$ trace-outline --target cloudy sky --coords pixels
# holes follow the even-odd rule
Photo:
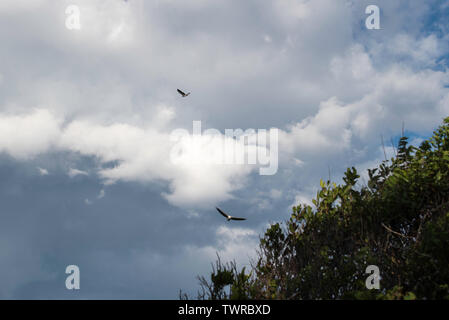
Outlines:
[[[339,181],[346,167],[355,166],[362,172],[383,160],[382,136],[388,155],[392,155],[391,141],[397,142],[403,125],[415,144],[427,137],[449,112],[449,41],[449,1],[394,0],[373,1],[327,0],[127,0],[1,0],[0,11],[0,298],[17,299],[74,298],[177,299],[179,289],[194,295],[198,288],[196,276],[207,274],[218,252],[224,260],[236,259],[240,267],[248,264],[268,223],[288,219],[293,204],[310,203],[321,178]],[[196,146],[183,145],[184,162],[173,162],[173,131],[181,129],[193,132],[193,121],[201,121],[202,130],[214,128],[224,134],[225,129],[278,129],[277,172],[273,175],[260,175],[261,164],[238,164],[198,163],[191,159],[205,159],[221,149],[225,136],[203,134]],[[70,291],[65,288],[65,267],[74,264],[81,269],[81,290]],[[365,25],[367,5],[380,6],[380,30],[368,30]],[[67,28],[68,6],[78,6],[80,15],[80,30]],[[216,206],[249,220],[229,224],[215,210]],[[193,93],[185,99],[176,93],[176,87]],[[275,152],[274,144],[261,151]]]

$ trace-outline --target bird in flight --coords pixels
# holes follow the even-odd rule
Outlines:
[[[240,221],[242,220],[246,220],[246,218],[240,218],[231,216],[227,214],[217,207],[216,206],[217,211],[227,219],[227,221],[234,220]]]
[[[179,89],[177,89],[177,91],[180,95],[181,94],[182,97],[186,97],[191,94],[189,93],[191,92],[185,93]]]

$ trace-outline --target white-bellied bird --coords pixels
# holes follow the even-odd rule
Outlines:
[[[231,216],[227,214],[217,207],[216,206],[217,211],[227,219],[227,221],[234,220],[240,221],[242,220],[246,220],[246,218],[240,218]]]

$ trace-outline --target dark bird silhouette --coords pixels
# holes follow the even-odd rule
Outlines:
[[[234,220],[240,221],[242,220],[246,220],[246,218],[240,218],[231,216],[227,214],[217,207],[216,206],[217,211],[227,219],[227,221]]]
[[[179,89],[177,89],[177,91],[180,95],[181,94],[182,97],[186,97],[191,94],[189,93],[191,92],[185,93]]]

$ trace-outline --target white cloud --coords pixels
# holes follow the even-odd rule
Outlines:
[[[374,70],[370,57],[358,47],[349,50],[348,55],[336,58],[331,62],[331,69],[338,80],[344,81],[346,86],[359,93],[358,99],[345,103],[334,97],[322,102],[317,113],[291,126],[280,134],[284,150],[295,153],[303,160],[304,155],[313,154],[319,154],[340,153],[346,150],[361,148],[363,143],[377,142],[378,137],[385,131],[392,134],[399,129],[403,121],[416,132],[424,131],[437,125],[448,113],[449,107],[447,103],[449,91],[446,85],[449,79],[449,72],[426,70],[416,72],[399,64],[391,66],[388,70],[381,72]]]
[[[204,207],[233,197],[233,192],[245,186],[246,179],[256,167],[245,165],[219,165],[211,163],[194,164],[194,159],[208,159],[221,150],[224,136],[217,136],[213,139],[203,135],[195,146],[183,145],[183,162],[176,164],[169,161],[174,143],[170,139],[169,128],[176,115],[174,108],[166,105],[158,105],[151,119],[134,123],[116,122],[104,124],[102,119],[62,121],[49,110],[37,109],[28,114],[0,116],[0,149],[19,159],[24,159],[53,150],[66,150],[86,156],[95,156],[103,164],[115,162],[115,166],[103,166],[97,172],[107,185],[120,180],[146,182],[167,181],[169,186],[169,192],[163,194],[169,202],[178,206]],[[329,63],[335,81],[345,81],[357,98],[352,100],[343,89],[342,97],[353,101],[344,102],[335,96],[321,102],[315,115],[310,116],[281,130],[279,135],[283,163],[297,163],[297,168],[305,170],[305,164],[312,164],[317,157],[327,157],[333,155],[343,155],[348,152],[363,158],[372,154],[367,152],[367,146],[378,143],[380,133],[405,123],[418,132],[435,126],[448,111],[448,90],[445,86],[449,78],[447,73],[428,69],[417,72],[397,63],[384,71],[375,70],[370,57],[359,45],[348,49],[344,55],[334,57]],[[87,175],[87,172],[71,168],[68,176]]]
[[[89,175],[88,172],[84,171],[78,169],[70,168],[68,174],[70,178],[72,178],[76,176],[81,175],[87,176]]]
[[[282,191],[277,189],[271,189],[270,192],[270,197],[273,199],[280,199],[282,195]]]
[[[266,43],[271,43],[272,41],[272,40],[271,36],[268,35],[264,35],[263,38]]]
[[[291,205],[289,209],[294,206],[302,205],[306,205],[314,207],[312,200],[315,198],[310,196],[312,195],[308,194],[299,194],[295,196],[295,200],[294,201]]]
[[[256,251],[259,241],[258,235],[255,231],[248,228],[221,226],[216,230],[216,235],[218,242],[216,247],[208,246],[200,247],[186,246],[185,251],[190,255],[195,255],[203,258],[205,257],[210,261],[215,261],[217,252],[223,262],[233,261],[235,260],[239,267],[246,266],[248,270],[249,262],[257,258],[257,253]]]
[[[431,34],[426,36],[400,31],[406,20],[385,21],[396,24],[390,41],[380,41],[371,33],[372,39],[362,44],[354,43],[353,32],[359,32],[352,20],[358,5],[349,6],[326,0],[293,2],[278,0],[253,19],[265,28],[252,30],[244,12],[236,18],[235,27],[224,28],[219,20],[210,20],[206,30],[199,17],[214,16],[233,7],[226,1],[220,1],[214,6],[200,0],[183,4],[185,17],[198,23],[185,25],[181,20],[168,24],[166,16],[176,14],[172,9],[181,3],[174,1],[138,2],[79,1],[83,22],[81,34],[53,27],[57,23],[35,18],[27,20],[28,32],[48,45],[39,49],[66,48],[57,59],[45,62],[56,70],[63,66],[64,72],[49,74],[38,66],[43,64],[30,56],[9,57],[25,63],[31,77],[14,77],[5,64],[2,75],[14,89],[0,107],[0,151],[24,160],[49,151],[70,151],[85,156],[95,156],[100,162],[100,168],[92,168],[106,184],[118,181],[167,182],[169,190],[163,194],[172,204],[180,206],[207,205],[232,198],[235,192],[243,187],[254,168],[247,166],[194,165],[187,163],[175,166],[169,161],[171,148],[169,133],[172,127],[188,124],[197,117],[218,124],[262,123],[270,127],[274,121],[280,127],[281,163],[296,173],[311,172],[321,173],[324,160],[332,155],[338,158],[335,167],[344,166],[344,155],[350,155],[354,161],[366,162],[377,151],[379,134],[390,134],[405,121],[408,127],[419,132],[428,132],[448,111],[447,73],[428,69],[447,48],[443,40]],[[175,88],[180,84],[192,88],[193,94],[186,100],[177,99]],[[42,1],[41,5],[34,8],[55,13],[65,5],[58,7]],[[200,151],[202,158],[210,156],[220,145],[212,143]],[[103,64],[83,59],[88,52]],[[88,173],[71,169],[70,176]],[[385,4],[385,12],[398,5]],[[27,38],[18,37],[16,41],[26,43]],[[31,112],[28,108],[31,104],[39,107]],[[51,32],[33,32],[37,28]],[[407,15],[421,15],[410,10]],[[17,88],[27,88],[24,94]],[[300,181],[308,185],[315,181]],[[425,11],[425,6],[416,4],[421,9]]]
[[[49,173],[47,169],[38,167],[37,170],[38,168],[39,173],[41,176],[45,176],[49,174]]]
[[[201,142],[196,147],[189,144],[183,146],[184,153],[187,157],[184,162],[177,164],[170,162],[170,155],[174,142],[170,141],[169,131],[120,123],[105,125],[87,121],[75,120],[63,126],[48,110],[38,110],[29,115],[2,117],[0,121],[0,131],[5,133],[4,137],[12,138],[0,140],[0,147],[11,155],[20,159],[51,151],[67,151],[76,152],[85,156],[95,156],[104,164],[111,162],[118,162],[114,167],[104,167],[99,169],[98,174],[106,184],[114,183],[119,180],[128,181],[153,182],[160,180],[169,181],[170,193],[163,194],[171,203],[181,206],[206,206],[232,197],[231,193],[244,185],[245,178],[254,168],[247,165],[192,164],[190,160],[194,157],[201,159],[206,159],[222,151],[224,135],[215,140],[206,135],[201,136]],[[86,171],[70,168],[67,174],[72,178],[78,175],[89,175]],[[163,116],[156,115],[156,119],[166,119],[168,109],[162,108]]]
[[[26,114],[19,115],[5,114],[0,114],[0,152],[6,152],[12,156],[21,159],[28,159],[38,154],[46,152],[55,144],[60,133],[60,122],[52,113],[47,110],[38,109]]]
[[[416,61],[420,63],[428,64],[430,62],[434,62],[443,52],[440,42],[434,34],[424,37],[420,39],[416,39],[409,35],[405,34],[398,34],[395,39],[387,44],[391,47],[389,49],[396,55],[409,56]]]
[[[97,197],[97,199],[101,199],[105,197],[105,191],[106,190],[102,189]]]
[[[0,13],[3,12],[16,12],[19,10],[23,11],[24,10],[34,10],[40,6],[46,1],[44,0],[36,0],[29,2],[31,1],[21,0],[2,0],[0,3]]]

